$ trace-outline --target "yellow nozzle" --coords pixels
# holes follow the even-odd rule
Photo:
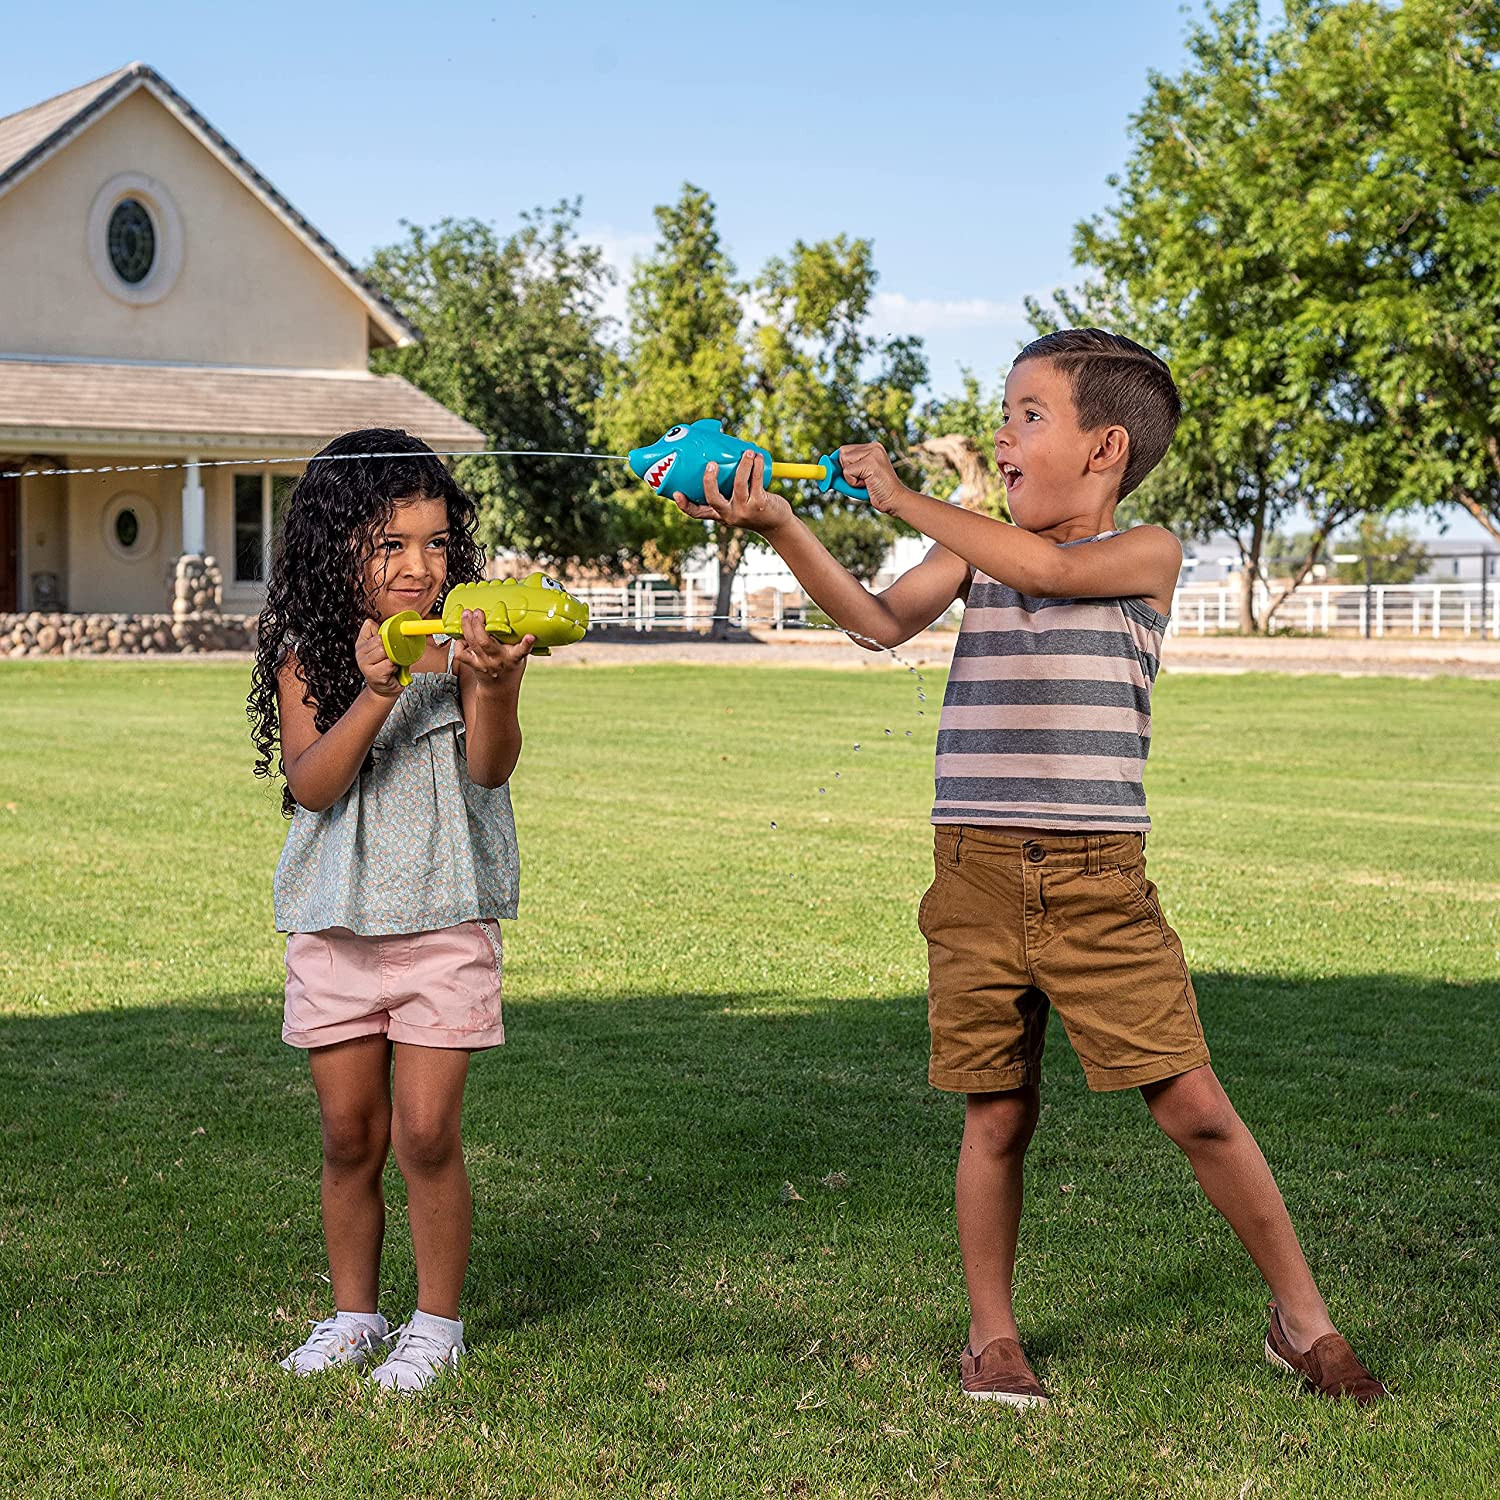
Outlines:
[[[770,475],[771,479],[792,479],[819,480],[826,477],[827,471],[823,464],[773,461]]]

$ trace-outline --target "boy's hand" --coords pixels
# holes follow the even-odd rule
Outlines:
[[[837,456],[845,478],[853,486],[863,488],[868,492],[871,504],[883,513],[896,514],[902,500],[912,493],[898,478],[887,452],[877,443],[845,445],[838,450]]]
[[[674,493],[673,499],[683,513],[696,519],[717,521],[766,535],[792,518],[792,509],[785,497],[766,491],[764,487],[764,459],[759,453],[747,452],[741,458],[734,472],[732,494],[727,500],[718,489],[718,466],[712,462],[705,466],[703,485],[706,504],[699,505],[687,500],[681,492]]]
[[[394,699],[404,690],[399,680],[399,668],[387,656],[381,641],[378,628],[374,621],[367,619],[361,627],[356,643],[356,664],[369,689],[379,697]]]
[[[462,638],[455,643],[454,661],[468,666],[475,674],[481,686],[499,684],[511,674],[524,672],[525,662],[535,642],[535,637],[528,634],[513,645],[504,644],[485,630],[486,618],[484,610],[470,609],[462,612]]]

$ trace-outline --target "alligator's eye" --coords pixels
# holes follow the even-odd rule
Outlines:
[[[688,428],[684,425],[679,424],[674,426],[663,435],[662,441],[675,441],[686,436],[688,432]]]
[[[559,592],[565,592],[562,585],[550,577],[543,576],[540,580],[540,584],[542,588]]]

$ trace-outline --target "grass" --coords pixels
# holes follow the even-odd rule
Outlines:
[[[962,1103],[925,1085],[925,965],[913,913],[929,870],[925,821],[939,683],[890,672],[536,666],[525,689],[526,748],[514,788],[525,864],[522,920],[507,931],[507,1047],[475,1061],[465,1113],[478,1212],[466,1312],[472,1351],[460,1382],[411,1404],[381,1401],[353,1377],[291,1383],[273,1362],[328,1305],[317,1212],[317,1118],[304,1060],[279,1042],[280,944],[270,925],[269,880],[283,832],[274,801],[247,774],[242,667],[142,663],[12,664],[0,671],[0,1231],[0,1493],[29,1496],[552,1495],[1482,1496],[1500,1488],[1497,1224],[1500,722],[1492,685],[1458,680],[1165,677],[1150,772],[1152,873],[1187,947],[1218,1072],[1271,1159],[1335,1316],[1400,1399],[1369,1413],[1302,1399],[1260,1360],[1265,1293],[1251,1265],[1134,1095],[1090,1096],[1055,1021],[1023,1230],[1018,1312],[1054,1407],[1042,1415],[972,1409],[955,1390],[966,1313],[952,1227],[951,1171]],[[391,1170],[385,1311],[404,1316],[415,1288],[399,1177]]]

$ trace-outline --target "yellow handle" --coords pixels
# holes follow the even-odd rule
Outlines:
[[[771,479],[803,479],[810,480],[823,479],[827,472],[823,464],[773,461],[770,474]]]
[[[418,621],[404,621],[399,624],[398,628],[403,635],[411,636],[434,635],[443,633],[444,627],[442,620],[422,620]]]

